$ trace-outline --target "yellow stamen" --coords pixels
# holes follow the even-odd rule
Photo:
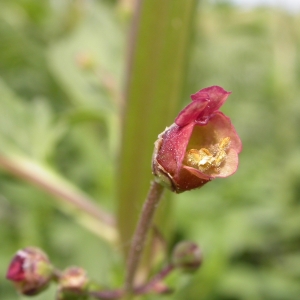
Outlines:
[[[220,141],[218,145],[210,150],[206,148],[201,148],[200,150],[196,149],[189,149],[186,153],[184,161],[187,165],[192,167],[197,168],[202,172],[214,167],[216,171],[219,171],[219,167],[225,160],[227,156],[226,150],[227,150],[230,144],[230,137],[225,137]],[[214,148],[218,148],[214,150]]]

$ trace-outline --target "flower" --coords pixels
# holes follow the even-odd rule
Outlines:
[[[52,278],[53,272],[53,268],[46,254],[39,249],[34,247],[28,247],[18,251],[13,258],[9,266],[6,277],[7,279],[12,281],[17,289],[21,294],[28,295],[35,295],[46,288],[49,284]]]
[[[200,187],[217,177],[226,177],[232,175],[237,170],[238,164],[238,155],[242,148],[242,143],[238,135],[229,118],[218,110],[224,103],[231,93],[218,86],[212,86],[201,90],[191,96],[192,102],[183,109],[176,118],[174,123],[158,136],[158,140],[155,143],[152,166],[153,172],[159,182],[165,185],[177,193]]]

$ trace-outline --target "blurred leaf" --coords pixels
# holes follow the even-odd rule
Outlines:
[[[105,86],[101,73],[108,73],[115,81],[115,88],[119,88],[120,72],[122,68],[121,60],[122,38],[120,29],[113,14],[102,1],[100,1],[92,7],[88,7],[86,12],[83,16],[82,20],[74,30],[71,35],[52,45],[49,51],[49,67],[60,84],[69,96],[69,100],[76,105],[97,108],[104,115],[111,112],[113,101],[116,99],[108,99]],[[85,62],[90,65],[85,67]]]
[[[0,108],[1,112],[0,125],[0,150],[4,153],[9,153],[13,152],[27,155],[35,159],[42,161],[46,159],[53,151],[58,141],[62,136],[65,131],[65,127],[63,123],[55,121],[50,107],[47,103],[45,99],[38,99],[26,105],[20,98],[16,96],[2,80],[0,80]]]

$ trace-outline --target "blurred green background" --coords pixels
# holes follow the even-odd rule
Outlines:
[[[247,300],[265,299],[278,300],[300,299],[300,135],[300,15],[273,8],[262,7],[247,11],[225,3],[213,4],[203,0],[197,6],[190,50],[180,108],[189,102],[189,95],[207,86],[219,85],[233,93],[221,110],[230,117],[243,142],[239,171],[234,176],[221,180],[216,180],[199,190],[172,196],[172,240],[192,239],[201,246],[204,256],[203,266],[193,277],[183,276],[177,281],[176,293],[164,299]],[[111,213],[117,212],[116,191],[116,166],[120,136],[120,112],[122,104],[120,93],[123,86],[128,33],[131,15],[122,5],[125,1],[102,0],[94,1],[68,1],[0,0],[0,157],[29,161],[47,172],[53,172],[69,187],[82,190]],[[109,287],[122,286],[123,267],[120,246],[113,248],[97,235],[92,220],[84,219],[69,206],[8,171],[0,159],[0,298],[6,300],[23,299],[4,278],[11,257],[20,248],[33,245],[43,248],[57,267],[64,268],[70,265],[83,266],[92,277]],[[35,299],[54,299],[55,289],[53,285],[49,290]],[[161,299],[157,296],[149,296],[144,299]]]

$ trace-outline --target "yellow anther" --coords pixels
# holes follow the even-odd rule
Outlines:
[[[222,139],[220,143],[219,144],[219,149],[223,150],[227,150],[230,144],[230,139],[231,138],[227,137],[223,139]]]
[[[192,167],[197,168],[202,172],[207,170],[211,168],[215,168],[215,171],[219,171],[219,167],[225,160],[227,155],[226,151],[230,144],[230,137],[226,137],[221,140],[217,146],[213,147],[214,151],[206,148],[201,148],[200,150],[196,149],[189,149],[186,153],[184,162],[188,165]]]
[[[191,149],[189,150],[188,150],[185,157],[187,164],[193,167],[198,167],[198,164],[201,159],[200,152],[199,150],[195,149]]]

